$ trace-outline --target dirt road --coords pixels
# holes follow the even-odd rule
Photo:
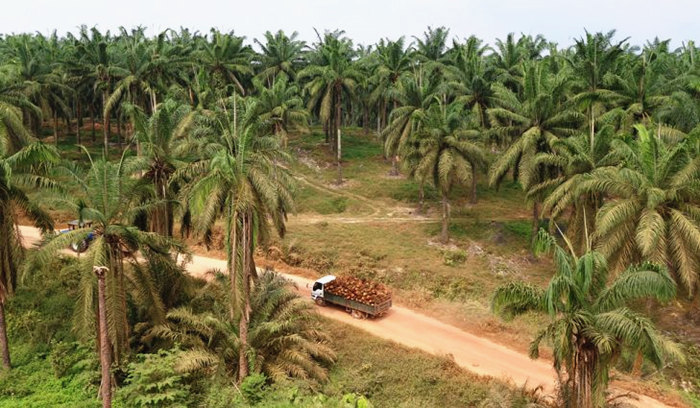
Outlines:
[[[532,360],[527,356],[504,346],[449,325],[414,311],[395,305],[387,315],[380,319],[368,320],[356,320],[343,310],[331,307],[318,308],[319,314],[359,328],[375,336],[438,355],[450,355],[458,365],[475,373],[512,381],[516,386],[543,387],[545,391],[550,392],[554,390],[556,376],[551,364],[542,360]],[[195,255],[187,268],[188,272],[195,276],[204,277],[210,269],[226,270],[226,261]],[[293,275],[281,274],[295,283],[303,297],[309,296],[308,288],[313,281]],[[19,227],[27,246],[37,243],[40,237],[39,231],[31,227]],[[659,401],[641,395],[636,404],[641,407],[668,407]]]

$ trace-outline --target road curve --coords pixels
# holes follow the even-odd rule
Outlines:
[[[540,386],[548,393],[554,392],[556,375],[551,365],[543,360],[532,360],[526,355],[482,337],[478,336],[412,310],[398,306],[394,306],[383,318],[368,320],[360,320],[353,318],[342,309],[331,307],[321,307],[317,309],[321,315],[337,320],[361,329],[375,336],[437,355],[449,355],[460,366],[474,373],[510,381],[519,387],[527,384],[528,389]],[[185,266],[191,275],[206,278],[207,272],[213,269],[226,270],[226,261],[193,254],[192,261]],[[35,245],[40,239],[40,231],[34,227],[19,226],[25,246]],[[281,273],[281,275],[295,283],[302,297],[309,296],[309,289],[312,280],[293,275]],[[659,401],[642,395],[635,395],[639,400],[634,403],[640,407],[669,407]]]

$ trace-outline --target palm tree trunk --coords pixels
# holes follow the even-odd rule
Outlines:
[[[338,185],[342,184],[342,151],[341,132],[340,128],[342,111],[341,110],[341,94],[342,88],[338,85],[336,85],[336,90],[335,97],[336,101],[335,112],[335,146],[335,150],[337,154],[337,164],[338,174],[337,183]]]
[[[533,204],[533,217],[532,221],[531,240],[531,246],[534,254],[535,242],[536,242],[539,228],[539,220],[540,204],[537,199]]]
[[[236,280],[238,256],[238,239],[237,228],[238,212],[234,210],[229,222],[230,245],[229,262],[229,272],[231,291],[231,320],[234,321],[236,315],[237,293],[237,282]]]
[[[337,149],[336,147],[337,153],[337,184],[341,186],[343,178],[342,171],[342,148],[341,133],[340,129],[338,129],[336,138],[337,142]]]
[[[449,239],[448,229],[449,225],[449,206],[448,197],[444,191],[442,194],[442,219],[441,238],[441,242],[445,244],[448,243]]]
[[[366,104],[363,108],[363,131],[366,136],[369,132],[369,110]]]
[[[418,213],[423,215],[424,211],[424,204],[425,198],[424,189],[424,185],[423,181],[419,181],[419,196]]]
[[[471,194],[470,203],[472,204],[476,204],[477,202],[477,172],[476,168],[473,164],[472,167],[472,177],[471,190]]]
[[[594,148],[595,136],[595,129],[594,116],[593,107],[592,104],[589,108],[589,132],[590,146],[591,152],[592,152]]]
[[[392,176],[397,176],[399,175],[398,164],[398,155],[394,154],[392,154],[391,159],[391,169],[389,174]]]
[[[111,365],[111,353],[108,335],[106,307],[105,286],[105,276],[106,268],[98,267],[94,269],[98,279],[98,306],[99,324],[101,375],[101,390],[100,392],[103,404],[103,408],[111,408],[111,375],[110,371]]]
[[[118,112],[117,115],[117,143],[120,151],[122,148],[122,121],[121,116]]]
[[[58,121],[57,112],[54,112],[53,114],[52,127],[53,131],[54,143],[57,147],[58,145],[58,138],[57,123]]]
[[[252,254],[250,248],[252,244],[252,240],[251,218],[250,209],[243,215],[242,236],[243,261],[242,264],[242,283],[243,309],[241,313],[239,325],[239,339],[240,343],[239,354],[239,382],[241,382],[249,375],[249,370],[247,357],[248,341],[248,325],[250,309],[249,270]]]
[[[4,307],[4,301],[0,299],[0,352],[2,359],[2,366],[5,370],[9,370],[11,367],[11,363],[9,349],[9,345],[5,318]]]
[[[93,144],[96,143],[96,136],[95,117],[94,106],[91,105],[90,110],[91,128],[91,132],[92,140]]]
[[[110,120],[110,116],[108,112],[103,112],[103,129],[104,147],[104,151],[105,159],[108,159],[109,155],[109,146]],[[103,106],[105,106],[109,98],[108,93],[105,89],[102,94]]]

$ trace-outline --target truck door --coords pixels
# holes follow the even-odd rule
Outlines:
[[[311,295],[312,299],[322,298],[323,296],[323,285],[319,282],[315,282],[312,288],[312,292]]]

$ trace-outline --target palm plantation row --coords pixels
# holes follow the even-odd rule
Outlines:
[[[284,235],[286,215],[293,211],[293,179],[288,169],[287,135],[308,133],[312,124],[322,128],[342,182],[342,128],[357,126],[380,137],[393,175],[401,171],[419,183],[419,211],[426,211],[423,190],[428,184],[440,192],[441,240],[448,243],[450,204],[456,186],[470,186],[469,200],[475,204],[481,174],[495,187],[510,176],[522,186],[532,207],[534,245],[544,216],[552,233],[569,236],[570,255],[555,250],[559,270],[546,294],[517,284],[496,293],[495,310],[511,316],[534,308],[560,318],[539,339],[559,340],[581,332],[554,360],[569,377],[574,407],[592,401],[598,407],[607,384],[607,373],[620,347],[634,349],[660,366],[666,357],[678,355],[643,317],[626,308],[633,298],[672,298],[677,282],[688,296],[696,289],[700,267],[700,96],[697,91],[700,71],[693,42],[672,52],[667,41],[653,41],[639,49],[608,34],[586,34],[570,48],[561,48],[540,37],[510,35],[490,48],[474,37],[449,43],[447,29],[431,29],[410,43],[403,38],[358,47],[340,31],[326,32],[311,46],[291,35],[267,33],[257,52],[241,36],[215,31],[207,34],[168,30],[151,39],[141,28],[112,35],[83,27],[76,36],[11,35],[0,39],[0,140],[2,144],[2,268],[0,272],[0,337],[5,365],[10,367],[2,305],[23,273],[29,273],[70,243],[94,233],[95,240],[76,266],[84,278],[75,326],[83,333],[95,333],[96,285],[93,267],[105,267],[106,315],[111,360],[119,367],[133,350],[156,340],[187,346],[192,367],[224,367],[242,381],[253,369],[275,379],[288,375],[323,378],[325,364],[334,358],[323,337],[302,312],[287,332],[279,332],[274,320],[304,308],[280,293],[278,304],[263,306],[263,290],[280,291],[280,284],[256,271],[252,253],[275,232]],[[189,251],[173,237],[194,232],[210,240],[218,221],[224,230],[229,289],[214,281],[220,297],[198,301],[200,314],[180,307],[202,297],[177,261]],[[45,230],[52,230],[51,218],[32,199],[37,188],[48,192],[57,206],[70,209],[81,220],[93,220],[93,229],[82,229],[53,238],[25,262],[15,231],[19,208]],[[55,144],[74,135],[77,144],[96,144],[99,131],[103,153],[80,163],[64,162],[54,147],[37,141],[44,126],[51,127]],[[608,270],[623,281],[606,288]],[[291,353],[272,345],[284,338]],[[92,140],[82,133],[87,117]],[[553,301],[568,296],[573,300],[559,304]]]

